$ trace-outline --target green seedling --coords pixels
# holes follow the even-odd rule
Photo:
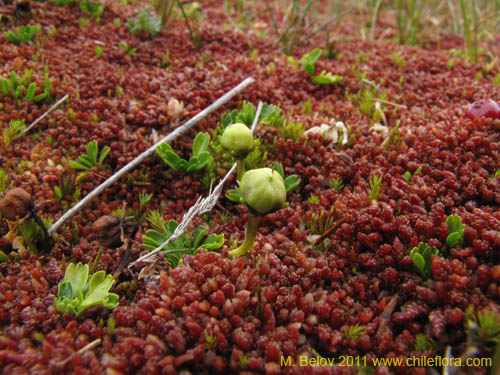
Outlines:
[[[103,147],[100,153],[98,151],[98,142],[94,140],[88,143],[86,150],[86,154],[79,156],[77,161],[70,161],[70,166],[75,169],[80,170],[86,171],[90,172],[95,167],[101,166],[104,160],[110,152],[110,147],[108,146]]]
[[[170,264],[172,268],[177,267],[182,261],[183,255],[195,255],[200,247],[210,251],[216,250],[222,246],[224,242],[224,235],[211,234],[207,236],[207,229],[200,225],[191,234],[184,233],[172,241],[165,245],[162,249],[165,253],[165,257]],[[142,248],[149,250],[157,249],[161,246],[172,236],[179,225],[178,221],[171,219],[167,224],[159,213],[149,215],[148,219],[154,228],[147,231],[143,236],[143,241]]]
[[[38,25],[26,25],[18,27],[16,31],[9,30],[5,34],[6,39],[10,42],[17,45],[30,41],[41,31],[41,27]]]
[[[364,334],[365,330],[364,326],[360,325],[359,324],[359,323],[354,324],[356,325],[351,325],[345,332],[345,338],[348,340],[357,340]]]
[[[11,120],[8,127],[4,129],[3,134],[3,142],[5,147],[7,147],[23,134],[23,133],[26,128],[25,120],[23,119],[21,120]]]
[[[35,102],[39,102],[45,99],[51,99],[51,82],[48,73],[48,67],[46,67],[44,77],[44,91],[36,96],[35,94],[37,86],[35,82],[30,83],[32,76],[32,70],[26,70],[23,75],[18,77],[15,72],[11,72],[9,78],[0,78],[0,92],[5,96],[11,96],[17,99],[33,100]]]
[[[424,334],[420,333],[416,335],[415,350],[415,351],[422,352],[435,352],[438,348],[438,343],[434,340]]]
[[[238,361],[238,365],[241,370],[246,370],[250,361],[250,357],[249,357],[246,355],[241,355]]]
[[[323,50],[317,48],[302,56],[301,61],[301,67],[303,71],[307,72],[310,76],[313,82],[322,85],[327,85],[340,82],[342,78],[339,76],[323,70],[321,73],[316,75],[316,71],[315,64],[321,55]]]
[[[201,47],[201,37],[199,25],[199,19],[202,17],[200,5],[197,1],[191,3],[183,4],[178,0],[177,0],[177,4],[180,9],[191,39],[196,50],[199,50]]]
[[[308,199],[307,201],[310,203],[316,203],[320,201],[320,198],[319,197],[315,195],[311,195]]]
[[[422,168],[422,167],[419,166],[415,171],[413,174],[411,172],[407,171],[403,174],[403,178],[404,177],[406,181],[410,182],[413,176],[418,173],[421,172]]]
[[[370,178],[369,183],[370,188],[367,190],[368,194],[368,197],[370,201],[375,200],[373,201],[378,201],[381,192],[382,180],[382,176],[376,175],[375,175]]]
[[[129,46],[126,42],[122,41],[120,41],[119,44],[119,48],[125,51],[127,56],[131,56],[133,54],[137,52],[137,48]],[[118,95],[117,95],[118,97],[120,96]],[[123,92],[123,89],[122,90]],[[121,95],[121,92],[120,93]]]
[[[247,227],[245,240],[241,246],[229,252],[229,257],[242,256],[249,252],[253,248],[259,223],[262,216],[277,210],[285,206],[286,202],[286,190],[284,180],[280,173],[269,168],[263,168],[247,171],[240,182],[239,191],[241,201],[249,208],[250,213]]]
[[[160,32],[162,24],[160,18],[153,15],[151,9],[141,9],[135,13],[135,17],[127,21],[126,26],[130,32],[134,35],[138,34],[142,29],[148,33],[153,37],[154,37]]]
[[[460,216],[456,215],[450,215],[446,221],[449,231],[449,233],[446,239],[447,244],[451,248],[463,242],[465,226],[466,225],[462,224]]]
[[[8,174],[2,169],[0,169],[0,194],[2,194],[11,188],[13,184],[13,182],[8,183]]]
[[[99,22],[104,11],[104,4],[98,1],[94,3],[90,0],[81,0],[79,6],[81,11],[89,13],[97,22]]]
[[[390,131],[388,136],[381,144],[382,148],[383,146],[385,150],[388,150],[393,144],[397,146],[398,148],[401,143],[401,137],[399,133],[400,120],[398,120],[396,124]]]
[[[340,193],[344,188],[344,185],[342,179],[338,178],[333,178],[330,183],[330,187],[334,189],[338,192]]]
[[[215,352],[217,345],[216,335],[211,332],[205,332],[205,346],[206,350],[210,351]]]
[[[169,144],[165,143],[160,144],[157,148],[157,152],[164,162],[176,171],[181,171],[188,172],[201,170],[203,168],[210,162],[212,157],[207,150],[210,142],[210,135],[206,133],[198,133],[193,142],[193,150],[192,155],[189,161],[181,158],[179,156],[172,148]]]
[[[478,341],[482,348],[486,349],[487,351],[491,351],[493,345],[497,345],[500,341],[500,316],[497,312],[486,309],[476,312],[471,304],[466,310],[465,315],[465,319],[470,328],[476,333]]]
[[[101,305],[106,309],[110,310],[119,305],[119,295],[109,292],[114,283],[113,275],[107,275],[105,271],[101,270],[89,276],[89,266],[80,262],[75,266],[72,262],[67,266],[64,280],[58,284],[58,294],[54,301],[57,310],[63,313],[71,313],[78,316],[84,311],[91,307]]]
[[[413,262],[419,271],[423,279],[426,280],[430,278],[431,274],[432,260],[431,255],[437,256],[438,252],[437,248],[422,242],[421,241],[417,247],[413,248],[410,252],[410,256]]]

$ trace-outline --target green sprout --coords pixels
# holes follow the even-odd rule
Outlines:
[[[10,42],[17,45],[31,41],[41,30],[40,25],[27,25],[18,27],[16,31],[9,30],[5,34],[6,39]]]
[[[283,177],[276,171],[269,168],[263,168],[247,171],[241,180],[239,190],[241,197],[241,201],[246,204],[249,208],[250,213],[247,227],[245,240],[241,246],[229,252],[229,257],[242,256],[249,252],[253,248],[259,223],[262,216],[282,208],[286,202],[286,189]]]
[[[240,356],[238,363],[239,368],[242,370],[246,370],[250,361],[250,357],[247,356],[247,355],[244,355]]]
[[[133,54],[137,52],[137,48],[129,46],[126,42],[122,41],[120,41],[119,44],[119,48],[125,51],[127,56],[131,56]],[[115,95],[118,97],[121,95],[117,95]],[[123,91],[123,88],[120,93]],[[117,91],[118,93],[118,88]]]
[[[338,192],[340,193],[343,190],[344,186],[342,179],[338,178],[333,178],[330,183],[330,187],[334,189]]]
[[[8,174],[2,169],[0,169],[0,194],[2,194],[11,188],[13,184],[13,182],[8,183]]]
[[[183,171],[188,172],[200,170],[209,164],[212,158],[208,151],[207,152],[210,140],[210,135],[206,133],[198,133],[193,142],[193,148],[192,155],[189,160],[182,159],[172,148],[169,144],[165,143],[160,144],[157,148],[157,152],[164,162],[176,171]]]
[[[422,168],[420,165],[415,171],[413,174],[411,172],[407,171],[403,174],[403,178],[404,177],[406,181],[410,182],[414,175],[420,172],[421,172]]]
[[[207,230],[204,226],[200,225],[191,234],[187,233],[182,234],[174,240],[165,244],[166,241],[172,236],[179,225],[178,221],[171,219],[167,224],[159,212],[153,212],[148,215],[148,219],[154,228],[147,231],[143,236],[143,241],[142,248],[148,250],[153,250],[162,247],[162,251],[164,251],[165,257],[173,269],[181,264],[183,255],[195,255],[200,247],[210,251],[216,250],[222,246],[224,242],[224,234],[211,234],[207,236]]]
[[[316,48],[308,53],[304,54],[301,59],[301,67],[303,71],[307,72],[310,76],[313,82],[322,85],[327,85],[340,82],[340,80],[343,78],[339,76],[323,70],[319,75],[315,75],[316,71],[315,64],[317,60],[318,60],[322,53],[322,49]]]
[[[331,207],[329,211],[325,211],[322,207],[320,214],[312,213],[310,219],[304,219],[305,225],[307,229],[309,229],[311,234],[316,235],[321,235],[329,230],[335,223],[337,219],[337,215],[335,213],[334,207]]]
[[[205,344],[206,350],[210,351],[215,352],[217,345],[216,335],[211,332],[205,332]]]
[[[492,344],[498,344],[500,341],[500,316],[497,312],[485,309],[475,313],[474,308],[471,304],[466,310],[465,315],[466,320],[468,323],[474,330],[477,334],[477,336],[483,347],[489,350],[489,346]]]
[[[415,350],[415,351],[422,352],[434,352],[438,349],[438,345],[436,341],[423,334],[420,333],[416,335]]]
[[[496,179],[494,178],[499,178],[500,176],[500,169],[497,169],[494,174],[493,174],[491,178]]]
[[[311,195],[308,199],[307,201],[310,203],[316,203],[320,201],[320,198],[316,195]]]
[[[7,147],[18,138],[21,136],[26,128],[25,120],[23,119],[21,120],[11,120],[8,127],[3,131],[3,142],[5,147]]]
[[[139,194],[139,204],[141,208],[145,207],[150,201],[152,199],[153,195],[152,193],[147,194],[147,193],[141,191]]]
[[[119,305],[119,295],[109,292],[114,283],[113,275],[107,275],[105,271],[101,270],[89,276],[89,266],[80,262],[75,266],[72,262],[67,266],[64,280],[58,284],[58,294],[54,301],[57,310],[63,313],[71,313],[78,316],[87,309],[94,306],[101,305],[107,309],[112,309]]]
[[[417,247],[413,248],[410,252],[410,257],[415,265],[419,271],[423,279],[426,280],[431,277],[431,272],[432,262],[431,255],[437,256],[438,252],[437,248],[422,242],[421,241]]]
[[[152,13],[151,9],[145,9],[147,8],[136,11],[135,18],[127,20],[126,26],[130,32],[134,35],[138,33],[143,30],[150,34],[150,35],[154,37],[160,32],[162,24],[160,18],[157,17],[151,14]]]
[[[401,143],[401,137],[399,133],[400,120],[398,120],[395,126],[390,130],[389,134],[385,140],[381,143],[381,146],[386,150],[388,150],[393,144],[397,146],[398,148]]]
[[[446,239],[447,244],[451,248],[463,242],[465,226],[466,225],[462,224],[460,216],[456,215],[451,215],[447,218],[446,222],[449,230],[449,233]]]
[[[371,200],[378,201],[381,191],[382,180],[382,176],[376,175],[375,175],[370,178],[369,183],[370,188],[368,190],[368,198]]]
[[[70,161],[70,166],[75,169],[78,169],[86,171],[90,171],[97,166],[101,166],[104,160],[110,152],[110,147],[108,146],[103,147],[100,153],[98,151],[98,142],[94,140],[88,143],[86,150],[86,154],[79,156],[77,161]]]
[[[91,16],[98,22],[100,21],[102,14],[104,10],[104,4],[98,1],[94,3],[90,0],[81,0],[80,3],[80,10],[84,12],[90,13]]]
[[[351,325],[345,332],[345,338],[348,340],[357,340],[364,334],[365,330],[364,326],[360,325],[359,324],[359,323],[354,324],[356,325]]]

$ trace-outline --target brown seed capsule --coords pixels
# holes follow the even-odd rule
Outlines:
[[[123,245],[123,242],[121,238],[121,221],[120,217],[113,215],[105,215],[97,219],[93,224],[91,228],[97,239],[102,245],[108,248],[117,248]]]
[[[5,218],[12,221],[23,218],[33,212],[35,205],[32,196],[25,190],[21,188],[13,188],[4,194],[4,196],[0,200],[0,211]]]

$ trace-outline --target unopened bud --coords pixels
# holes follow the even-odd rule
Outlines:
[[[30,193],[25,190],[21,188],[13,188],[4,194],[4,195],[0,200],[0,211],[5,218],[12,221],[23,218],[28,215],[31,214],[35,207],[33,199]]]
[[[93,224],[91,229],[102,246],[109,248],[117,248],[123,245],[123,242],[121,238],[121,220],[118,216],[112,215],[105,215],[97,219]]]

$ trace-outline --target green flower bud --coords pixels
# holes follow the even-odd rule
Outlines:
[[[262,168],[260,169],[254,169],[249,171],[244,174],[240,184],[240,189],[243,202],[260,215],[264,215],[283,207],[286,201],[286,190],[283,179],[279,173],[269,168]]]
[[[226,127],[221,137],[220,141],[223,147],[233,152],[238,156],[242,155],[245,156],[249,152],[250,152],[253,146],[253,135],[250,129],[245,125],[240,123],[236,123]]]

